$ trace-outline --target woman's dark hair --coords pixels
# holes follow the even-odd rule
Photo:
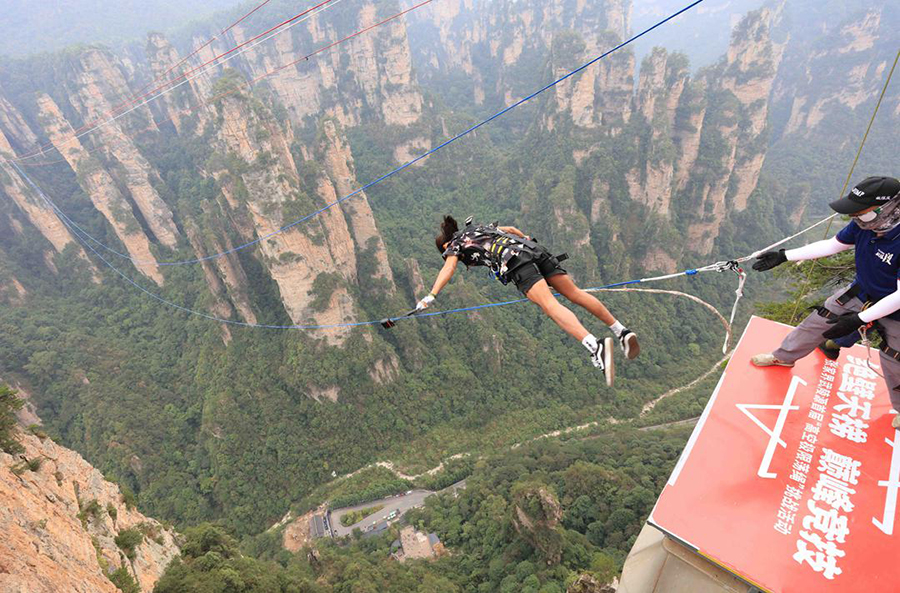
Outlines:
[[[445,250],[443,245],[450,241],[455,233],[458,232],[458,223],[452,216],[446,215],[441,224],[441,230],[435,239],[435,243],[438,250],[442,255]]]

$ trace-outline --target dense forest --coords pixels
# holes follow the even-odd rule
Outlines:
[[[578,576],[589,572],[604,584],[615,576],[679,455],[690,428],[664,431],[617,430],[603,435],[567,441],[542,441],[478,463],[458,497],[448,493],[427,499],[425,508],[409,513],[408,522],[436,534],[454,553],[431,562],[413,561],[404,564],[387,561],[397,528],[383,535],[342,546],[327,542],[292,555],[283,550],[278,537],[266,533],[244,542],[242,546],[220,529],[208,524],[187,530],[181,558],[176,560],[156,587],[155,593],[173,593],[177,591],[294,592],[324,593],[339,592],[491,592],[562,593]],[[520,518],[527,515],[529,527]]]
[[[278,48],[238,60],[67,150],[62,130],[77,129],[116,105],[122,91],[149,85],[169,54],[186,55],[198,36],[216,31],[229,15],[176,32],[171,39],[108,49],[90,46],[0,62],[0,156],[6,159],[45,144],[26,172],[92,240],[67,226],[55,237],[33,212],[43,205],[5,160],[0,165],[0,377],[33,405],[48,434],[99,468],[149,515],[173,523],[186,537],[183,552],[156,591],[563,591],[576,575],[592,572],[602,581],[617,573],[690,431],[616,429],[611,421],[646,427],[699,416],[718,373],[641,414],[643,405],[713,369],[722,356],[723,326],[709,310],[682,296],[624,292],[597,293],[617,317],[641,337],[643,354],[633,362],[618,355],[615,387],[607,388],[583,349],[529,303],[402,321],[391,331],[375,325],[314,331],[264,329],[252,325],[355,323],[400,314],[426,293],[442,262],[432,245],[442,215],[513,224],[569,258],[565,266],[581,286],[600,286],[744,256],[811,221],[839,188],[885,75],[883,48],[859,37],[859,22],[890,31],[899,14],[885,2],[867,11],[844,1],[806,7],[819,28],[800,26],[796,9],[774,1],[734,22],[724,55],[697,69],[682,52],[622,50],[584,73],[288,232],[266,236],[466,129],[620,41],[629,26],[629,0],[610,0],[587,7],[561,1],[554,16],[532,0],[417,14],[289,73],[293,77],[252,84],[273,63],[299,55],[401,8],[393,0],[324,13],[322,30],[298,26]],[[333,505],[362,503],[415,486],[438,489],[468,476],[463,495],[436,497],[407,520],[438,535],[453,553],[432,563],[386,563],[395,534],[288,554],[271,526],[289,511],[301,514],[328,500]],[[752,312],[794,322],[845,269],[845,262],[815,269],[805,266],[749,279],[733,330],[737,337]],[[433,307],[439,311],[521,297],[475,268],[461,269]],[[673,279],[658,287],[695,294],[727,315],[735,296],[735,274],[711,272]],[[855,176],[887,172],[897,118],[880,118]],[[469,454],[441,474],[410,482],[378,468],[337,483],[333,479],[386,459],[415,475],[457,454]],[[0,447],[16,447],[5,435],[20,400],[0,390]],[[545,439],[511,451],[508,447],[554,430],[587,424],[568,441]],[[191,315],[149,297],[108,267],[98,253],[144,290],[201,315]],[[156,263],[200,259],[198,265],[142,266],[136,245]],[[289,2],[273,2],[271,18],[292,14]],[[603,324],[578,310],[589,329],[605,337]],[[536,520],[537,530],[522,529],[516,508]],[[827,82],[852,72],[845,94]],[[900,95],[893,90],[884,108],[891,114]],[[120,200],[105,211],[97,195]]]
[[[137,495],[145,512],[185,525],[217,519],[238,535],[261,531],[324,480],[386,457],[413,471],[430,468],[451,454],[489,449],[594,418],[632,418],[646,401],[676,385],[688,382],[715,362],[723,331],[711,314],[684,298],[612,293],[603,296],[615,314],[650,345],[636,362],[620,365],[614,390],[606,390],[582,349],[528,304],[401,324],[389,333],[355,329],[341,348],[302,332],[230,328],[230,343],[223,345],[217,325],[167,309],[106,271],[97,285],[84,258],[71,248],[56,256],[55,275],[43,272],[42,237],[30,227],[14,233],[15,204],[5,199],[0,224],[6,271],[28,290],[28,305],[0,308],[0,374],[26,384],[51,435],[78,450]],[[442,262],[430,246],[436,221],[445,213],[512,222],[560,251],[581,243],[579,226],[559,225],[539,206],[542,195],[575,208],[597,172],[573,166],[571,153],[587,140],[574,141],[571,123],[547,134],[522,114],[431,156],[426,166],[405,171],[368,191],[399,291],[390,291],[377,279],[347,287],[358,301],[360,319],[376,319],[407,308],[415,297],[409,261],[417,259],[422,279],[432,278]],[[201,204],[216,199],[218,184],[196,174],[216,161],[234,176],[263,165],[217,155],[209,129],[201,135],[142,134],[135,145],[159,173],[159,195],[188,221],[197,220],[237,244],[241,238]],[[584,286],[616,281],[644,272],[637,238],[652,231],[661,243],[678,232],[648,211],[631,209],[625,193],[618,192],[599,225],[620,238],[598,233],[595,249],[582,245],[566,265]],[[422,130],[467,126],[479,116],[461,109],[451,112],[437,108],[408,129],[369,123],[347,130],[358,179],[373,179],[391,168],[392,146]],[[31,168],[29,175],[64,206],[69,217],[98,240],[124,253],[125,247],[93,207],[77,176],[65,165]],[[8,64],[3,71],[4,88],[28,112],[35,83],[47,85],[72,67],[77,53]],[[285,324],[291,321],[279,303],[279,290],[266,273],[267,260],[245,250],[236,254],[247,275],[246,289],[258,323]],[[439,299],[442,308],[505,300],[515,293],[474,270],[460,273]],[[201,307],[211,302],[199,266],[168,267],[161,295],[179,305]],[[734,277],[711,276],[670,282],[668,287],[689,290],[723,308],[730,303]],[[597,137],[598,151],[634,159],[631,136],[651,131],[645,119],[635,117],[617,137]],[[234,99],[252,109],[279,113],[273,96],[261,91]],[[749,238],[775,234],[754,224],[746,239],[725,231],[728,252],[751,250]],[[311,295],[325,302],[342,283],[321,275]],[[389,381],[373,378],[372,365],[388,353],[396,359]],[[176,260],[192,256],[187,244],[173,251],[155,244],[161,259]],[[372,277],[377,263],[360,254],[360,277]],[[311,398],[337,385],[341,394],[336,402]],[[306,160],[299,175],[315,176],[314,161]],[[301,200],[294,206],[300,213],[310,207]]]

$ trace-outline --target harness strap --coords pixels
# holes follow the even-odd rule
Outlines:
[[[894,360],[900,361],[900,351],[889,346],[888,342],[887,333],[882,324],[875,322],[873,323],[881,338],[881,343],[879,346],[880,351]]]
[[[834,313],[829,310],[823,306],[817,306],[812,308],[817,311],[817,313],[821,316],[828,320],[835,319],[841,316],[840,314]]]
[[[502,281],[510,273],[523,266],[533,262],[533,258],[541,252],[546,250],[534,240],[507,233],[499,230],[497,222],[486,225],[474,225],[473,220],[470,216],[466,221],[466,225],[464,229],[454,234],[451,240],[457,240],[469,234],[477,235],[488,235],[493,238],[487,248],[488,261],[494,275]],[[509,260],[510,267],[500,266],[508,249],[514,249],[514,258]],[[558,262],[564,261],[569,258],[567,252],[554,256],[550,255]]]
[[[844,306],[851,300],[859,295],[861,291],[859,284],[854,283],[850,288],[836,299],[837,304]]]
[[[858,284],[854,283],[849,289],[835,299],[835,301],[838,305],[845,306],[851,300],[860,295],[861,289]],[[823,306],[816,306],[809,308],[816,310],[820,316],[830,320],[842,316],[832,312]],[[863,310],[875,302],[870,300],[864,303]]]
[[[882,335],[882,342],[879,348],[884,354],[895,360],[900,361],[900,351],[894,349],[889,346]]]

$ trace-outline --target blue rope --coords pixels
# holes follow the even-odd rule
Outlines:
[[[130,284],[146,295],[163,304],[170,306],[183,312],[213,321],[244,327],[268,329],[283,329],[316,330],[367,326],[380,324],[383,320],[374,320],[358,322],[316,325],[283,325],[250,323],[218,317],[180,305],[146,289],[113,265],[86,241],[80,232],[80,228],[63,213],[56,205],[19,167],[16,163],[12,162],[13,166],[31,187],[43,198],[80,242],[84,245],[108,267]],[[512,300],[417,314],[405,317],[390,318],[394,322],[413,317],[432,317],[516,304],[528,301],[527,297]],[[637,279],[584,289],[592,291],[641,283],[646,279]],[[695,275],[699,270],[687,270],[679,275]]]
[[[199,316],[214,321],[235,325],[247,327],[273,329],[304,329],[308,330],[371,325],[380,322],[374,321],[321,325],[289,325],[259,324],[237,321],[214,316],[182,306],[146,289],[113,265],[88,243],[83,238],[77,227],[44,193],[18,166],[15,162],[11,163],[32,188],[43,198],[80,242],[84,245],[106,265],[127,282],[148,296],[164,304],[175,308],[186,313]]]
[[[283,232],[318,215],[323,212],[389,178],[472,132],[574,75],[659,27],[702,2],[702,0],[695,1],[620,44],[533,93],[505,108],[486,119],[384,175],[368,183],[348,194],[305,216],[264,236],[218,253],[198,258],[171,262],[140,261],[109,247],[81,229],[84,236],[102,248],[115,255],[133,262],[165,266],[188,265],[219,258],[254,245]]]

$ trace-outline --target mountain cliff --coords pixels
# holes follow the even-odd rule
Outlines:
[[[781,20],[779,4],[749,14],[735,27],[727,54],[715,65],[692,74],[685,56],[657,48],[646,57],[638,70],[630,48],[622,49],[552,88],[541,109],[542,134],[555,139],[569,153],[553,163],[552,168],[574,167],[573,172],[559,177],[557,186],[570,174],[574,188],[586,195],[567,207],[554,199],[555,215],[546,221],[550,233],[564,239],[614,250],[615,242],[641,243],[630,265],[672,272],[684,255],[709,255],[728,216],[746,209],[750,195],[756,187],[767,149],[769,96],[782,58],[783,42],[774,42],[773,29]],[[421,78],[426,86],[442,77],[456,80],[465,75],[476,104],[505,105],[525,94],[521,82],[527,79],[531,89],[563,75],[614,46],[630,34],[630,2],[579,3],[570,7],[495,3],[488,7],[472,1],[449,3],[417,17],[438,33],[415,36],[413,47],[420,60],[435,68]],[[471,73],[475,62],[496,73],[496,79],[486,84]],[[671,239],[678,234],[688,238],[672,251]],[[633,211],[628,222],[621,217],[625,207]],[[648,240],[634,240],[654,226]]]
[[[776,182],[771,187],[776,203],[783,206],[786,219],[796,222],[808,214],[817,216],[825,212],[825,203],[837,198],[896,55],[896,46],[890,42],[900,22],[900,12],[894,4],[878,2],[867,6],[854,6],[852,10],[834,13],[834,7],[814,8],[804,11],[802,6],[785,5],[791,23],[804,22],[808,25],[793,33],[795,38],[785,53],[783,65],[773,88],[771,102],[773,138],[764,169],[768,177]],[[851,185],[868,175],[897,175],[891,147],[900,128],[900,90],[895,72],[867,141]]]
[[[385,125],[406,126],[419,120],[423,99],[415,87],[403,24],[391,22],[372,36],[355,38],[337,51],[291,69],[279,68],[302,52],[308,52],[354,26],[369,27],[384,15],[367,3],[356,14],[333,23],[315,19],[231,64],[239,69],[192,78],[148,105],[139,97],[165,86],[165,79],[178,79],[180,55],[162,35],[150,34],[146,48],[146,67],[124,58],[117,63],[108,51],[94,48],[66,57],[64,66],[57,71],[67,92],[54,98],[42,93],[22,106],[37,123],[31,123],[5,98],[0,105],[0,126],[13,140],[4,147],[4,154],[24,156],[23,166],[67,167],[125,249],[139,272],[161,286],[167,281],[160,260],[201,258],[233,248],[233,244],[259,241],[258,259],[276,286],[285,313],[293,324],[331,325],[354,322],[358,313],[351,290],[360,283],[358,257],[374,262],[366,274],[388,296],[394,289],[392,274],[377,225],[364,193],[306,223],[278,233],[281,227],[352,192],[359,186],[344,129],[376,110]],[[170,174],[148,147],[173,141],[184,143],[204,142],[202,171],[220,192],[216,199],[186,208],[163,178]],[[203,262],[202,270],[213,299],[207,309],[218,316],[254,323],[258,320],[246,282],[245,262],[232,255]],[[9,176],[7,193],[58,251],[72,240],[65,227],[53,221],[53,213],[24,199],[19,176]],[[239,27],[201,52],[214,55],[231,43],[244,42],[246,33]],[[340,345],[350,333],[346,327],[320,332],[328,344]],[[31,149],[46,141],[64,158],[35,156]],[[278,70],[251,91],[250,82]],[[134,105],[126,97],[140,92]],[[334,60],[348,60],[346,69]]]
[[[78,454],[56,444],[36,428],[33,435],[23,431],[16,437],[25,450],[15,456],[0,452],[0,497],[4,502],[0,511],[0,527],[4,535],[0,543],[0,589],[7,591],[27,591],[31,593],[53,593],[64,590],[87,593],[120,591],[114,581],[123,586],[130,581],[137,583],[141,591],[151,591],[169,563],[179,552],[175,532],[139,513],[116,485],[109,482]]]
[[[374,325],[303,332],[241,327],[349,324],[405,312],[429,287],[441,264],[432,239],[440,214],[515,224],[554,250],[570,252],[566,267],[580,284],[612,282],[749,252],[801,220],[816,192],[802,182],[853,150],[850,133],[869,112],[886,68],[882,41],[897,20],[879,3],[822,27],[822,12],[810,9],[810,21],[842,42],[827,43],[811,30],[797,37],[796,10],[777,2],[734,23],[727,52],[713,65],[695,70],[683,55],[657,47],[641,61],[626,47],[413,166],[335,205],[339,199],[607,50],[632,33],[630,2],[441,0],[315,55],[317,49],[379,22],[400,9],[392,2],[340,4],[142,106],[130,96],[143,94],[263,30],[259,23],[236,26],[182,66],[178,62],[222,28],[202,22],[167,37],[157,33],[126,48],[78,47],[56,54],[0,64],[0,370],[37,393],[35,404],[55,436],[136,491],[146,512],[175,521],[219,520],[236,534],[258,531],[330,477],[388,457],[424,466],[477,445],[494,447],[580,422],[583,416],[630,418],[651,398],[707,369],[721,338],[706,318],[676,302],[609,294],[610,306],[650,344],[684,343],[684,349],[648,348],[637,362],[619,368],[616,391],[605,393],[583,352],[528,304],[403,322],[389,332]],[[12,157],[76,223],[119,255],[90,243],[138,285],[175,305],[233,322],[228,327],[157,302],[105,269],[6,161]],[[449,309],[512,299],[508,288],[461,269],[434,306]],[[720,276],[694,285],[714,306],[730,307],[731,279]],[[872,145],[887,164],[890,143],[873,135]],[[821,80],[843,74],[853,83],[836,90]],[[286,17],[290,3],[280,2],[265,19]],[[895,91],[882,109],[897,113]]]

